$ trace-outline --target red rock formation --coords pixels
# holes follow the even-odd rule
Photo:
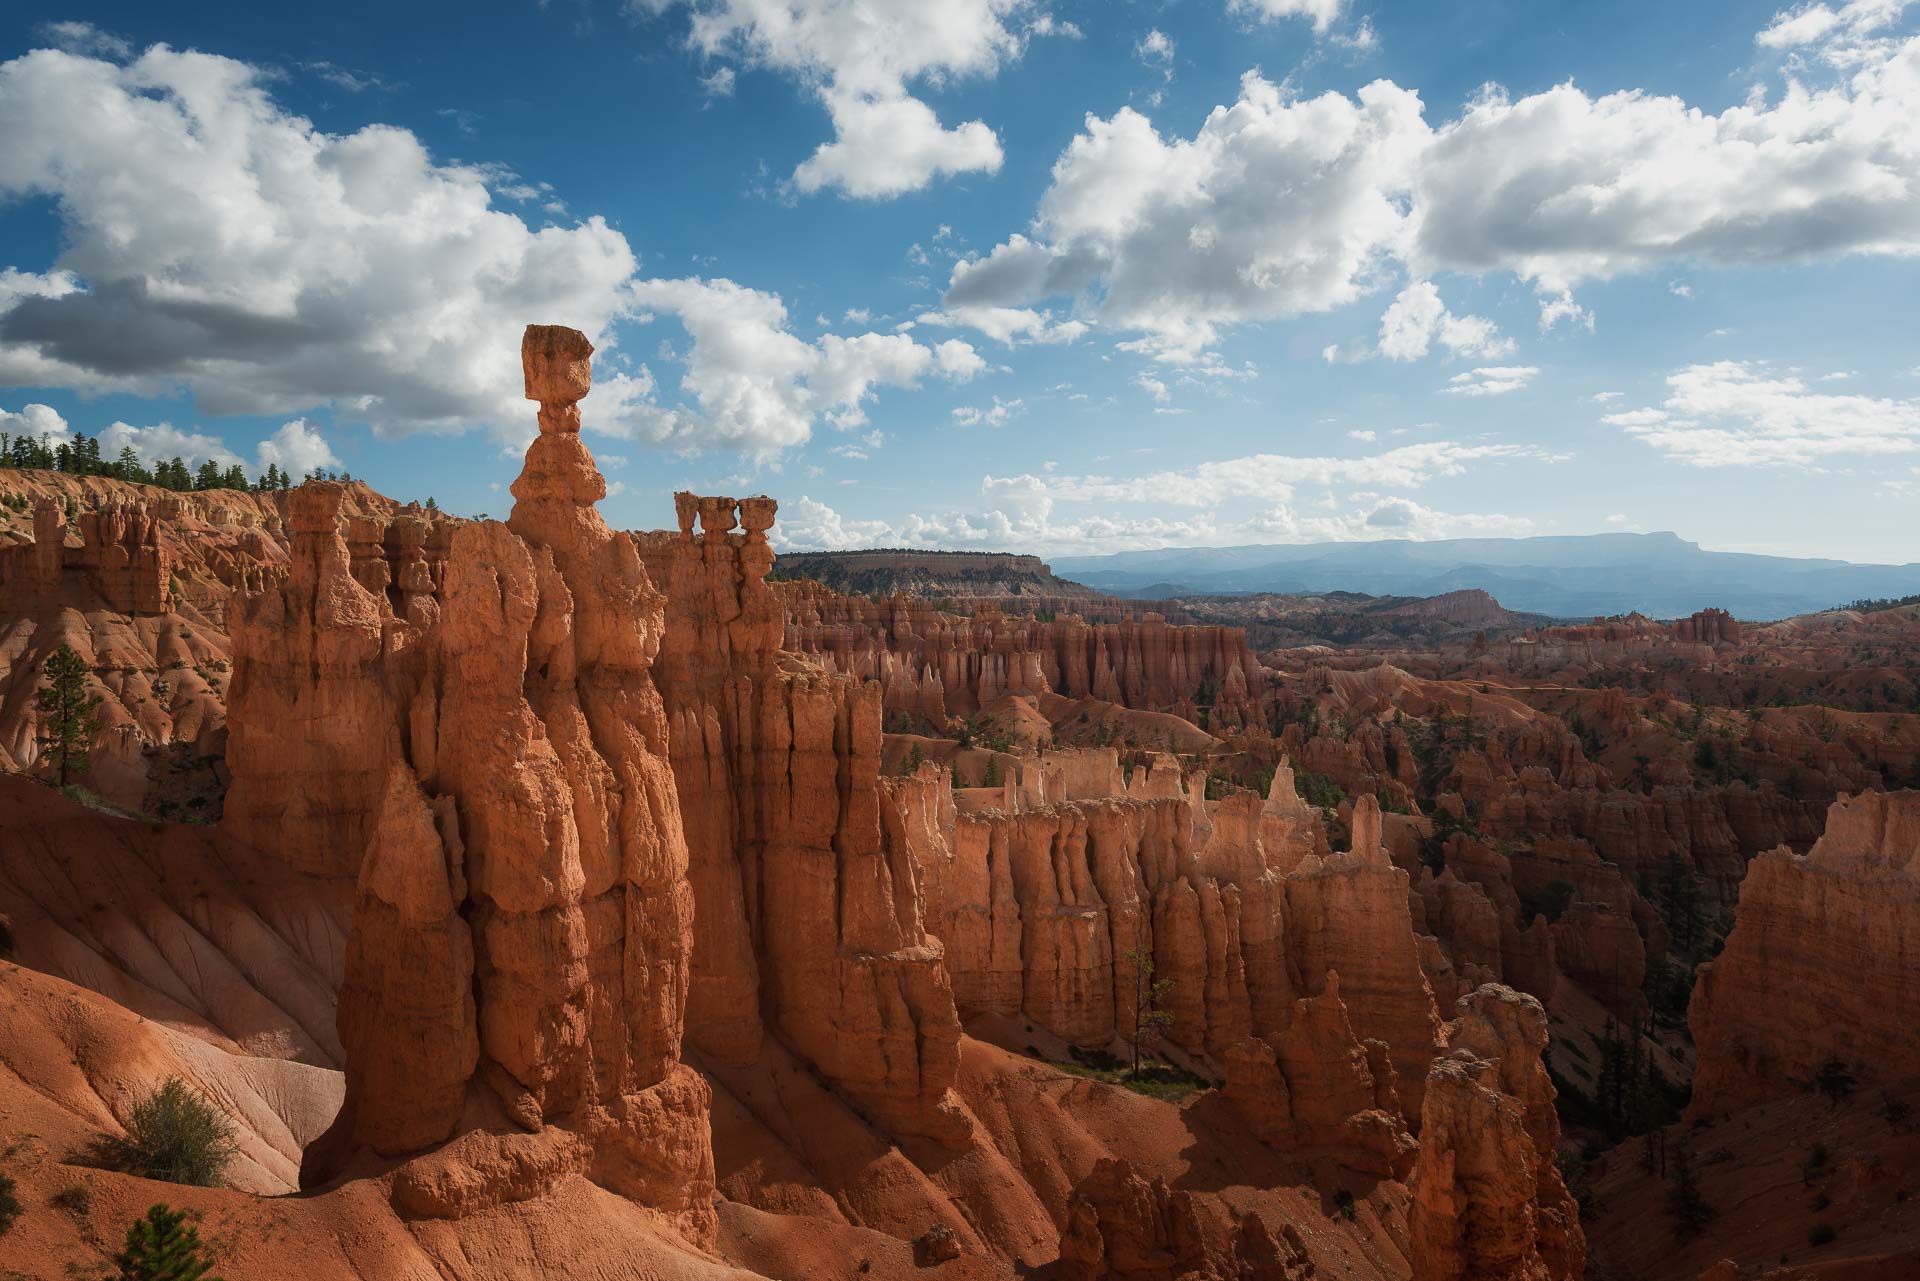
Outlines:
[[[1235,1214],[1184,1190],[1170,1190],[1164,1179],[1146,1180],[1124,1160],[1106,1157],[1075,1187],[1056,1275],[1064,1281],[1215,1281],[1295,1281],[1315,1274],[1305,1248],[1292,1226],[1284,1223],[1276,1240],[1257,1213]]]
[[[60,498],[43,493],[33,506],[34,542],[0,548],[0,589],[21,606],[37,598],[56,598],[74,593],[67,583],[79,579],[107,608],[123,613],[163,614],[172,610],[170,554],[161,546],[158,523],[147,503],[117,503],[79,513],[81,547],[67,548],[67,512]]]
[[[1408,1120],[1417,1124],[1428,1066],[1444,1041],[1432,994],[1421,965],[1408,905],[1409,877],[1390,862],[1380,842],[1380,811],[1370,795],[1355,806],[1351,852],[1303,861],[1286,879],[1288,954],[1298,991],[1311,995],[1322,991],[1331,974],[1338,972],[1341,995],[1359,1038],[1384,1042],[1390,1050]]]
[[[678,496],[679,531],[633,537],[667,593],[665,639],[657,668],[673,729],[674,774],[686,825],[696,901],[689,1037],[715,1063],[752,1064],[769,1029],[893,1133],[925,1135],[953,1145],[965,1144],[969,1126],[948,1093],[957,1067],[958,1022],[939,946],[924,932],[914,867],[882,841],[879,772],[881,704],[879,687],[826,672],[780,651],[784,614],[765,580],[774,558],[766,537],[777,511],[771,499]]]
[[[451,539],[440,600],[421,590],[421,566],[405,558],[397,597],[367,589],[341,531],[339,486],[309,484],[296,491],[294,569],[288,585],[249,602],[237,633],[245,685],[235,704],[235,796],[227,827],[240,840],[288,842],[291,861],[333,871],[358,868],[358,898],[338,1016],[347,1075],[346,1101],[331,1130],[305,1154],[303,1183],[325,1182],[365,1150],[392,1158],[431,1148],[395,1174],[394,1198],[412,1214],[456,1218],[580,1174],[672,1216],[697,1239],[713,1232],[705,1083],[678,1062],[688,980],[692,901],[663,709],[649,673],[663,627],[661,605],[629,540],[608,530],[593,507],[605,488],[576,432],[591,346],[576,332],[531,327],[523,350],[529,396],[541,400],[541,432],[529,448],[511,521],[466,524]]]
[[[1388,1046],[1379,1040],[1357,1038],[1341,998],[1338,977],[1329,975],[1324,993],[1296,1001],[1285,1029],[1262,1038],[1251,1037],[1231,1047],[1226,1057],[1226,1096],[1262,1140],[1282,1149],[1301,1149],[1330,1158],[1343,1167],[1381,1178],[1405,1179],[1414,1162],[1416,1146],[1406,1127]]]
[[[1249,1066],[1248,1036],[1265,1038],[1286,1082],[1304,1072],[1307,1092],[1271,1130],[1301,1144],[1364,1148],[1366,1165],[1388,1170],[1400,1159],[1391,1135],[1418,1116],[1421,1082],[1440,1043],[1440,1028],[1409,916],[1407,879],[1380,848],[1380,814],[1369,797],[1356,809],[1355,853],[1325,856],[1312,852],[1324,835],[1316,814],[1302,813],[1284,769],[1265,803],[1249,795],[1212,804],[1183,791],[1147,798],[1167,769],[1135,774],[1142,796],[1052,800],[1030,805],[1015,784],[987,809],[956,807],[944,772],[929,763],[915,777],[889,782],[889,839],[921,871],[929,929],[943,940],[960,1013],[1024,1016],[1071,1043],[1102,1048],[1131,1028],[1137,951],[1153,956],[1156,978],[1169,980],[1167,1040],[1184,1052],[1220,1064]],[[1335,1134],[1350,1116],[1382,1107],[1392,1112],[1377,1144]],[[1353,1081],[1325,1077],[1315,1058],[1337,1042],[1358,1055]]]
[[[357,876],[387,784],[388,728],[405,722],[404,706],[386,686],[387,655],[401,653],[401,638],[411,638],[412,626],[392,616],[388,600],[370,593],[353,578],[348,550],[339,530],[344,494],[333,482],[311,482],[294,490],[289,507],[293,565],[284,584],[235,602],[230,619],[236,664],[230,697],[228,763],[233,776],[222,825],[236,840],[284,858],[292,867],[320,875]]]
[[[1685,642],[1708,644],[1739,644],[1742,637],[1741,625],[1728,613],[1720,608],[1709,608],[1675,621],[1671,628],[1674,639]]]
[[[1632,919],[1603,904],[1576,902],[1551,926],[1556,962],[1561,974],[1590,994],[1627,1027],[1637,1027],[1646,1015],[1646,1002],[1643,992],[1647,962],[1645,944]]]
[[[1920,791],[1866,794],[1834,802],[1822,837],[1805,856],[1783,848],[1756,857],[1743,881],[1735,926],[1718,958],[1701,969],[1688,1015],[1699,1054],[1689,1116],[1714,1117],[1771,1097],[1806,1089],[1824,1062],[1836,1058],[1860,1081],[1891,1081],[1920,1074],[1920,1045],[1913,1032],[1920,1023]]]
[[[1208,730],[1263,722],[1268,675],[1247,646],[1244,629],[1211,625],[1175,625],[1153,612],[1121,622],[1091,622],[1075,613],[1048,620],[1004,614],[992,601],[974,604],[970,617],[949,613],[917,599],[898,596],[882,605],[861,597],[842,597],[812,583],[785,586],[792,610],[786,648],[818,655],[831,669],[878,681],[884,689],[887,711],[927,717],[938,726],[951,716],[972,715],[1007,694],[1057,693],[1072,698],[1094,697],[1133,709],[1175,713]]]
[[[1459,1000],[1458,1017],[1448,1026],[1449,1053],[1435,1062],[1427,1082],[1419,1156],[1411,1181],[1410,1252],[1415,1281],[1577,1281],[1584,1273],[1584,1242],[1577,1208],[1554,1163],[1560,1127],[1553,1105],[1555,1093],[1540,1056],[1548,1041],[1546,1013],[1534,998],[1498,985],[1485,985]]]

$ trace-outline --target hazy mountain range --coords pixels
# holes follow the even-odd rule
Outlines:
[[[1888,565],[1711,551],[1669,532],[1537,537],[1183,548],[1055,558],[1052,567],[1060,575],[1116,595],[1159,597],[1197,593],[1354,591],[1377,595],[1429,596],[1472,587],[1488,591],[1508,608],[1572,619],[1636,611],[1668,619],[1714,605],[1745,619],[1768,620],[1826,609],[1867,597],[1897,597],[1920,592],[1920,563]]]

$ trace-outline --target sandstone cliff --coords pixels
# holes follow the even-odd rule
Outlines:
[[[1072,698],[1092,697],[1138,710],[1173,713],[1208,730],[1263,722],[1268,673],[1247,647],[1244,629],[1211,625],[1175,625],[1155,612],[1117,622],[1092,622],[1076,614],[1045,618],[1006,614],[995,602],[977,602],[967,615],[948,613],[921,599],[896,596],[883,603],[816,590],[789,590],[793,610],[785,642],[790,649],[818,655],[830,668],[881,682],[888,711],[926,718],[939,726],[952,716],[972,715],[1007,694],[1057,693]]]
[[[1407,878],[1380,848],[1378,810],[1364,799],[1351,854],[1323,855],[1284,771],[1264,805],[1206,801],[1185,788],[1170,757],[1162,767],[1135,775],[1144,794],[1162,777],[1161,795],[1069,797],[1010,783],[999,803],[956,805],[943,772],[930,765],[888,786],[895,813],[888,834],[921,871],[930,931],[942,938],[961,1014],[1022,1016],[1073,1044],[1103,1048],[1131,1031],[1138,954],[1152,958],[1155,978],[1169,980],[1167,1041],[1203,1062],[1254,1073],[1261,1059],[1279,1069],[1235,1093],[1249,1100],[1279,1091],[1280,1112],[1325,1118],[1294,1129],[1291,1119],[1268,1127],[1279,1141],[1311,1147],[1343,1147],[1339,1124],[1355,1112],[1380,1110],[1384,1145],[1358,1159],[1387,1173],[1411,1147],[1404,1127],[1417,1124],[1425,1073],[1442,1040],[1409,915]],[[1351,1051],[1358,1066],[1353,1083],[1295,1079],[1293,1073],[1319,1074],[1322,1057]]]
[[[923,931],[916,870],[882,841],[880,791],[881,702],[879,688],[782,653],[784,610],[765,580],[774,558],[766,536],[777,511],[772,500],[676,495],[679,531],[633,536],[655,578],[666,588],[665,639],[657,667],[672,727],[672,767],[686,826],[696,902],[688,1035],[698,1050],[718,1064],[740,1067],[755,1063],[768,1029],[890,1131],[964,1145],[969,1127],[948,1094],[957,1066],[958,1021],[939,946]]]
[[[1821,838],[1805,856],[1783,848],[1755,858],[1744,881],[1734,929],[1720,957],[1702,969],[1689,1014],[1699,1053],[1690,1116],[1717,1116],[1761,1100],[1808,1088],[1825,1063],[1836,1060],[1860,1082],[1896,1081],[1920,1074],[1920,924],[1920,792],[1869,793],[1835,802]]]

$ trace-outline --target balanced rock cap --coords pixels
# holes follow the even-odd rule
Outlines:
[[[573,404],[587,395],[591,387],[591,357],[595,348],[582,332],[566,327],[549,325],[528,325],[523,336],[522,353],[526,399],[561,406]]]

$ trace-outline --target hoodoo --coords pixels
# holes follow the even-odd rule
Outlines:
[[[1688,1015],[1701,1058],[1690,1109],[1695,1116],[1714,1116],[1766,1099],[1806,1090],[1829,1064],[1837,1064],[1858,1082],[1897,1084],[1920,1076],[1920,1048],[1913,1035],[1920,1022],[1920,790],[1844,797],[1830,808],[1825,832],[1806,855],[1783,848],[1756,857],[1743,881],[1736,922],[1721,955],[1704,968]],[[1844,969],[1832,963],[1836,955],[1852,958]]]
[[[439,584],[412,574],[401,604],[356,580],[342,527],[340,486],[309,483],[294,496],[293,570],[286,585],[247,601],[237,631],[235,806],[227,828],[243,841],[284,830],[276,820],[328,804],[323,833],[359,885],[338,1008],[347,1100],[329,1132],[306,1152],[301,1181],[311,1187],[397,1159],[392,1194],[406,1213],[452,1218],[527,1196],[580,1175],[673,1217],[696,1241],[712,1238],[707,1085],[679,1060],[691,958],[693,899],[664,711],[650,672],[663,630],[662,604],[629,538],[610,531],[593,507],[606,488],[577,432],[592,348],[577,331],[533,326],[522,345],[527,393],[541,408],[509,522],[467,522],[454,534]],[[290,728],[295,750],[278,756],[248,739]]]

